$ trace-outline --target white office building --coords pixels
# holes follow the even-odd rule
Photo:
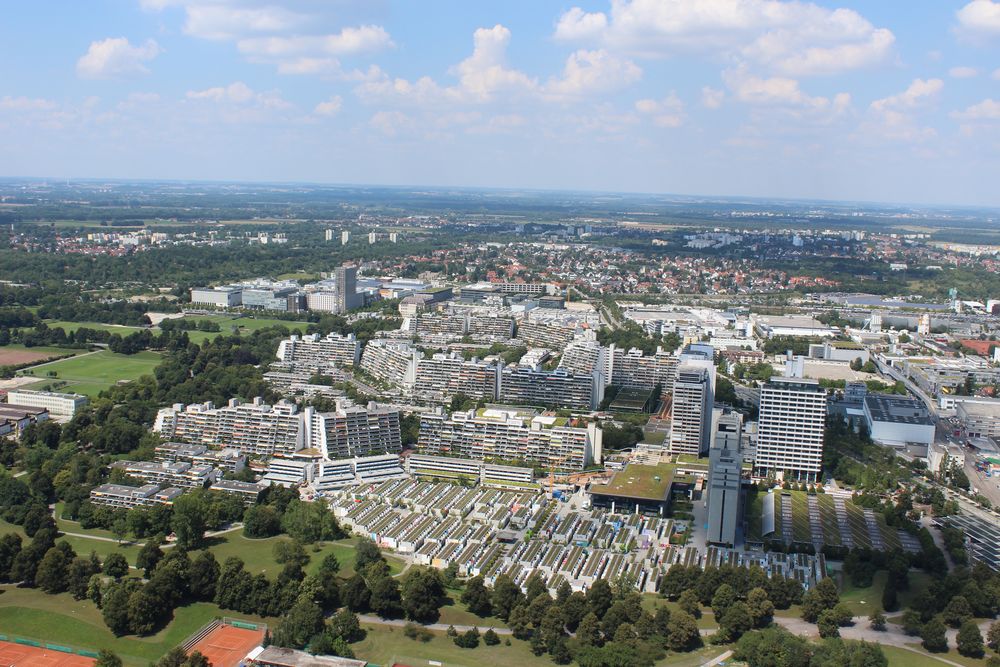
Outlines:
[[[797,378],[774,377],[761,388],[754,471],[755,476],[815,482],[821,479],[824,432],[827,409],[827,392],[816,380]]]
[[[79,394],[71,393],[62,393],[21,389],[10,389],[7,394],[7,402],[12,404],[34,406],[47,409],[51,416],[70,418],[79,410],[85,407],[89,401],[87,397]]]
[[[713,402],[713,394],[710,369],[690,364],[680,364],[674,386],[671,416],[671,430],[668,449],[670,453],[703,456],[708,452],[711,436],[711,418]]]

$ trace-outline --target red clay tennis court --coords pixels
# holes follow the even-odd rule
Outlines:
[[[262,626],[254,629],[239,627],[230,624],[220,623],[190,647],[187,652],[200,651],[214,667],[237,667],[245,656],[263,640],[265,630]]]
[[[95,661],[93,658],[49,649],[4,641],[0,641],[0,667],[92,667]]]

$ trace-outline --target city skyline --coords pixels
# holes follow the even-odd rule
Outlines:
[[[3,176],[119,178],[524,188],[980,205],[1000,205],[990,181],[998,160],[1000,4],[991,0],[910,5],[905,16],[890,6],[848,2],[604,2],[516,7],[440,3],[433,10],[393,3],[145,0],[139,2],[60,7],[60,20],[51,21],[51,5],[18,6],[4,27],[6,91],[0,99]]]

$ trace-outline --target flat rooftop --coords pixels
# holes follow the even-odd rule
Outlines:
[[[597,495],[614,496],[651,501],[665,501],[669,495],[674,475],[674,467],[668,464],[648,465],[628,464],[625,469],[616,473],[608,484],[604,485],[593,484],[590,488],[590,492]]]
[[[968,401],[961,401],[959,404],[961,409],[966,415],[970,415],[982,417],[1000,417],[1000,401],[992,402]]]
[[[915,398],[880,394],[868,394],[865,398],[866,409],[874,421],[920,425],[934,425],[927,408],[921,401]]]
[[[618,393],[609,405],[610,410],[620,409],[641,411],[649,400],[653,393],[652,389],[624,387]]]

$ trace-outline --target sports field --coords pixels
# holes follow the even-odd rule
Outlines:
[[[96,661],[92,658],[79,655],[65,651],[28,645],[6,641],[0,641],[0,665],[7,667],[90,667]]]
[[[38,387],[58,379],[69,383],[59,391],[75,392],[93,397],[120,381],[131,381],[143,375],[150,374],[161,361],[160,353],[146,351],[131,355],[118,354],[105,350],[75,356],[77,357],[41,364],[22,370],[17,374],[39,377]]]
[[[264,637],[266,627],[253,624],[245,624],[252,627],[237,627],[227,624],[218,624],[203,637],[190,646],[188,653],[198,651],[206,658],[213,667],[238,667],[243,659],[249,652],[260,644]]]

